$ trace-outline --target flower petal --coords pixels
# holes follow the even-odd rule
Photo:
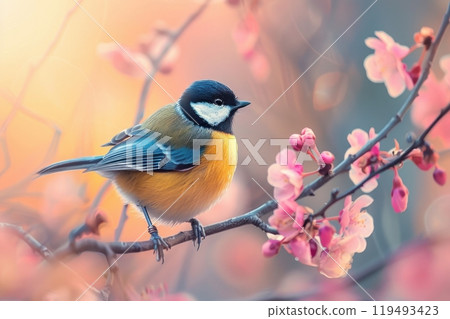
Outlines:
[[[267,178],[269,184],[275,187],[282,187],[287,184],[286,183],[285,176],[282,172],[283,167],[277,164],[273,164],[269,167],[268,171],[268,175]]]
[[[391,97],[395,98],[397,97],[404,92],[406,85],[404,79],[401,74],[397,72],[393,72],[388,75],[385,79],[385,84],[388,91],[388,93]]]
[[[375,83],[378,83],[383,82],[383,77],[379,69],[375,55],[374,56],[373,54],[366,57],[363,64],[366,71],[366,74],[369,80]]]

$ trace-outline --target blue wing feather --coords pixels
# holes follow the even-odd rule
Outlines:
[[[135,135],[130,137],[114,146],[110,150],[103,158],[103,159],[88,169],[90,171],[118,171],[131,170],[147,172],[166,171],[175,171],[186,170],[192,168],[199,163],[200,157],[205,150],[205,146],[201,146],[199,152],[194,152],[191,147],[173,148],[169,144],[170,137],[161,137],[160,133],[142,130]]]

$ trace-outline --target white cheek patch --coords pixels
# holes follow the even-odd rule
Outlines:
[[[198,116],[207,122],[210,126],[215,126],[223,122],[228,119],[229,115],[230,115],[231,107],[227,105],[220,106],[215,104],[210,103],[202,102],[195,103],[191,102],[191,106]]]

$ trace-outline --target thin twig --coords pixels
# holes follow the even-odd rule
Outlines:
[[[125,223],[127,221],[128,217],[127,212],[129,205],[127,204],[123,205],[123,206],[119,222],[114,235],[114,240],[117,241],[120,239],[121,234],[122,234]]]
[[[11,231],[14,233],[33,249],[35,251],[41,255],[44,259],[48,259],[54,256],[53,255],[52,253],[46,246],[42,244],[31,235],[27,232],[21,227],[16,225],[5,223],[0,223],[0,230],[2,229],[6,229]]]

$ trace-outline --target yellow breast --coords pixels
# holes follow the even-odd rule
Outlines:
[[[220,132],[213,132],[211,141],[206,147],[199,164],[190,170],[177,172],[156,172],[151,175],[144,172],[127,171],[119,173],[114,180],[119,190],[129,202],[147,207],[152,217],[171,223],[184,222],[207,209],[218,200],[227,188],[231,181],[235,171],[237,160],[237,145],[235,136]]]

